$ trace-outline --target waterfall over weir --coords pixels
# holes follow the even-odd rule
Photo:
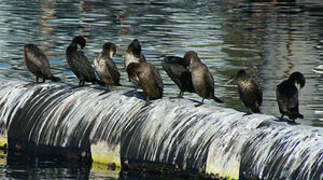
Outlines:
[[[40,84],[11,80],[5,81],[1,80],[0,85],[0,109],[2,142],[8,139],[9,149],[22,149],[26,148],[30,151],[38,151],[37,147],[48,147],[74,150],[82,155],[87,154],[95,161],[108,164],[112,162],[120,167],[121,160],[133,160],[139,162],[149,162],[187,167],[187,169],[201,169],[206,173],[212,173],[233,178],[245,177],[267,179],[323,179],[323,129],[280,121],[276,117],[260,114],[255,114],[244,116],[246,114],[229,108],[222,108],[210,105],[204,105],[196,108],[191,100],[165,97],[147,105],[141,96],[128,91],[110,91],[86,87],[74,87],[59,83]],[[33,148],[28,149],[30,144]]]

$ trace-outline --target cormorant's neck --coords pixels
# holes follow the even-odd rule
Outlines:
[[[141,47],[140,46],[131,44],[128,48],[127,52],[133,54],[136,58],[140,58],[141,52]]]
[[[109,49],[102,49],[102,54],[106,55],[110,57],[110,53]]]
[[[141,52],[137,50],[132,50],[131,52],[136,58],[140,58],[140,56]]]
[[[66,52],[67,54],[76,52],[81,50],[81,46],[79,44],[75,43],[71,43],[67,49]]]

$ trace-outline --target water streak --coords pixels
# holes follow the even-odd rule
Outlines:
[[[77,149],[91,153],[90,147],[99,142],[106,142],[102,147],[108,147],[110,151],[123,160],[159,163],[195,170],[200,169],[207,173],[214,173],[235,178],[244,177],[271,179],[323,179],[323,129],[321,128],[289,123],[272,116],[261,114],[246,115],[236,110],[209,105],[193,107],[197,103],[189,99],[173,98],[167,97],[154,101],[148,106],[145,102],[142,93],[135,93],[131,91],[111,91],[87,87],[75,87],[60,83],[40,84],[9,80],[0,82],[0,97],[1,117],[4,128],[8,131],[9,145],[11,140],[18,140],[24,142],[28,145],[57,147],[71,149]]]

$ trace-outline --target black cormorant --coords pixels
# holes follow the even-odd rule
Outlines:
[[[125,56],[124,60],[124,64],[125,70],[130,63],[134,62],[138,63],[139,62],[146,62],[144,55],[141,52],[141,45],[138,39],[134,39],[128,47]]]
[[[71,44],[70,44],[66,50],[66,60],[74,74],[78,77],[79,81],[79,86],[84,86],[85,82],[88,82],[97,83],[103,86],[105,85],[105,83],[99,80],[96,75],[94,69],[91,65],[88,59],[84,54],[82,50],[85,46],[86,45],[86,41],[83,36],[78,36],[73,39]]]
[[[56,77],[51,73],[50,68],[49,62],[46,56],[36,45],[32,44],[26,44],[24,47],[24,60],[26,65],[30,72],[32,72],[36,77],[36,82],[39,82],[39,78],[42,78],[42,82],[45,82],[45,79],[49,79],[55,82],[60,81],[60,78]]]
[[[115,64],[112,60],[112,56],[116,53],[116,46],[114,43],[108,42],[104,44],[102,48],[102,52],[94,59],[94,64],[97,72],[99,76],[101,81],[102,81],[107,85],[121,85],[119,84],[120,78],[120,74]]]
[[[188,61],[184,61],[184,58],[176,56],[168,56],[166,57],[165,57],[161,64],[163,68],[171,79],[172,79],[179,88],[180,90],[179,97],[182,97],[185,91],[190,92],[195,92],[192,81],[192,75],[188,67],[190,62]]]
[[[276,92],[276,96],[279,107],[280,113],[282,114],[281,117],[282,118],[286,115],[293,121],[298,118],[304,118],[302,114],[299,113],[299,107],[298,94],[299,90],[305,86],[305,78],[303,74],[299,72],[294,72],[289,76],[288,80],[286,80],[277,85]]]
[[[158,71],[152,64],[145,62],[140,62],[138,63],[131,63],[128,65],[126,70],[131,81],[140,86],[143,90],[146,96],[147,100],[150,100],[162,98],[163,94],[163,84],[161,76]]]
[[[201,104],[197,105],[198,106],[204,103],[204,99],[212,99],[217,102],[222,103],[223,103],[223,101],[215,96],[214,93],[214,80],[212,75],[209,71],[207,66],[203,63],[201,61],[198,56],[196,52],[192,51],[189,51],[185,54],[184,59],[190,62],[190,67],[192,75],[192,81],[194,89],[197,94],[202,97],[202,99]]]
[[[256,113],[260,113],[260,111],[259,107],[261,106],[263,99],[263,92],[261,87],[255,78],[250,77],[245,71],[246,70],[241,70],[237,72],[236,77],[238,86],[238,90],[239,94],[241,100],[248,109],[248,114],[252,113],[250,112]]]

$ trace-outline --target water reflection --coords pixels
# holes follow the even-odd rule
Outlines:
[[[0,169],[7,169],[4,171],[0,171],[0,175],[2,178],[15,179],[74,179],[118,179],[120,170],[109,170],[101,165],[97,164],[83,164],[79,162],[73,161],[67,161],[50,157],[40,156],[32,156],[24,154],[15,153],[9,152],[10,153],[0,150]]]

